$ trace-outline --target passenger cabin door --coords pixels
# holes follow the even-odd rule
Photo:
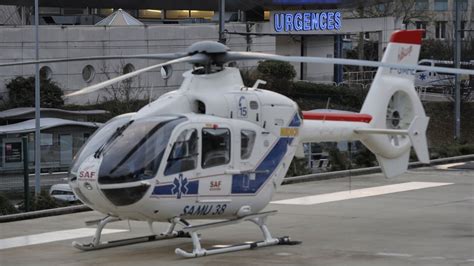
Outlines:
[[[172,183],[171,194],[176,196],[177,200],[184,197],[197,197],[199,186],[199,181],[195,178],[199,163],[199,129],[191,124],[181,129],[172,143],[172,147],[168,156],[163,173],[165,177],[163,181]]]
[[[217,196],[224,196],[230,194],[232,182],[232,176],[229,172],[229,169],[233,169],[232,146],[232,128],[226,124],[219,123],[219,125],[205,126],[201,128],[201,160],[200,164],[201,170],[198,174],[200,182],[199,187],[199,200],[206,203],[214,202],[219,203],[223,201],[224,199]]]

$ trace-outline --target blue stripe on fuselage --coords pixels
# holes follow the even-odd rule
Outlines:
[[[273,173],[284,157],[293,138],[280,138],[276,144],[270,152],[256,169],[255,179],[251,180],[249,174],[241,174],[233,175],[232,180],[232,189],[231,193],[235,194],[250,193],[256,193],[259,189],[265,182]]]
[[[255,175],[255,179],[251,180],[249,174],[241,174],[233,175],[232,180],[232,188],[231,193],[235,194],[239,194],[256,193],[260,188],[267,180],[271,176],[282,160],[286,154],[289,144],[290,146],[294,138],[287,137],[283,137],[285,138],[280,138],[276,144],[257,168]],[[289,124],[289,127],[297,127],[301,126],[301,120],[297,113],[293,117],[293,118]]]

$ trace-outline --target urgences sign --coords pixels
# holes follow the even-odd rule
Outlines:
[[[282,12],[275,12],[273,15],[273,25],[275,32],[290,32],[313,31],[327,31],[340,30],[342,26],[342,17],[341,12],[337,11],[326,11],[322,12],[294,12],[290,13]]]

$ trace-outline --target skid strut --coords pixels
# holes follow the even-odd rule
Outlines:
[[[205,224],[194,226],[188,226],[183,228],[183,231],[190,234],[193,242],[193,252],[187,252],[179,248],[175,249],[176,254],[183,257],[190,258],[198,257],[243,250],[275,245],[284,245],[282,244],[291,245],[298,244],[301,242],[291,241],[289,237],[273,238],[266,224],[267,217],[276,213],[276,211],[270,211],[250,215],[235,219],[219,222]],[[257,225],[262,232],[264,240],[250,243],[237,244],[228,247],[208,249],[202,248],[197,231],[239,223],[245,221],[250,221]]]
[[[72,245],[80,250],[87,251],[107,248],[120,246],[132,244],[162,240],[183,237],[190,237],[190,235],[183,231],[174,231],[175,225],[180,224],[187,225],[187,222],[181,219],[177,218],[170,220],[170,224],[166,232],[159,234],[155,234],[153,230],[152,223],[149,221],[149,225],[152,235],[138,237],[104,242],[100,241],[102,231],[106,224],[122,220],[116,217],[108,216],[101,220],[90,222],[86,222],[86,225],[97,224],[97,228],[94,236],[92,242],[85,244],[74,241]]]

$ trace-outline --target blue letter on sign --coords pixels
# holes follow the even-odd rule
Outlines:
[[[280,14],[276,13],[274,15],[274,28],[276,32],[281,32],[283,29],[284,18],[284,14]]]
[[[336,30],[340,30],[341,28],[341,13],[339,12],[335,12],[335,28]]]
[[[293,31],[293,14],[285,14],[285,30],[286,32]]]
[[[296,13],[294,16],[294,29],[297,31],[301,31],[303,28],[302,13]]]

